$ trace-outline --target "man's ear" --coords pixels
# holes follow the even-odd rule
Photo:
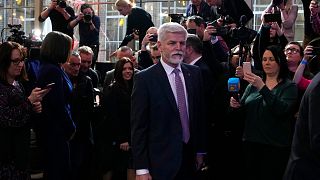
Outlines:
[[[162,49],[161,42],[160,41],[157,41],[157,46],[159,51],[162,52],[162,50],[161,47]]]

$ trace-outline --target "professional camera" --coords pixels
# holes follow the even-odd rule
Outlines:
[[[158,35],[154,34],[151,35],[149,40],[152,42],[157,42],[158,40]]]
[[[241,43],[244,44],[251,44],[254,38],[256,37],[257,31],[250,29],[246,27],[245,26],[245,22],[247,22],[247,19],[245,15],[242,15],[240,18],[240,27],[237,28],[232,30],[231,32],[231,36],[232,38],[237,40]]]
[[[128,35],[126,35],[124,39],[129,42],[130,41],[134,39],[134,34],[139,35],[139,30],[135,29],[134,29],[133,33]]]
[[[66,1],[62,0],[57,0],[57,4],[60,6],[58,7],[65,8],[67,7]]]
[[[86,23],[90,23],[92,19],[92,18],[91,14],[85,14],[83,18],[83,21]]]
[[[217,32],[213,34],[210,35],[219,36],[224,36],[228,35],[229,31],[230,31],[230,27],[228,25],[232,23],[233,23],[233,22],[232,18],[228,15],[225,16],[221,16],[222,21],[222,25],[220,26],[218,26],[218,24],[217,20],[216,20],[212,22],[207,22],[207,26],[209,26],[210,25],[215,27]]]

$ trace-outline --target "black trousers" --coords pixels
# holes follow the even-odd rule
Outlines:
[[[181,166],[174,180],[195,180],[196,168],[196,162],[195,160],[196,156],[196,152],[194,152],[190,144],[184,144],[183,147],[183,154]]]
[[[251,142],[244,142],[245,166],[245,180],[282,180],[283,175],[287,164],[290,152],[290,147],[279,147],[263,144]]]

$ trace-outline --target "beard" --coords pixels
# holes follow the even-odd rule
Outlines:
[[[180,51],[176,52],[174,52],[170,54],[169,59],[168,61],[173,64],[179,64],[183,61],[184,57],[184,52]]]

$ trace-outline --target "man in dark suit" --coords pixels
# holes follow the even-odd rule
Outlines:
[[[136,180],[142,180],[182,180],[194,179],[194,174],[197,167],[201,167],[205,150],[205,114],[203,110],[203,99],[201,73],[198,67],[181,63],[184,57],[186,46],[187,32],[184,27],[176,23],[171,23],[162,24],[158,31],[158,40],[157,44],[161,54],[161,58],[160,62],[136,74],[134,78],[134,85],[132,95],[131,128],[132,138],[132,147],[134,166],[136,170]]]
[[[291,153],[283,180],[318,180],[320,177],[320,125],[319,121],[320,119],[319,109],[320,103],[320,73],[318,73],[312,80],[311,84],[308,87],[302,99],[300,106],[299,115],[298,119],[296,123],[295,132],[293,139]]]

